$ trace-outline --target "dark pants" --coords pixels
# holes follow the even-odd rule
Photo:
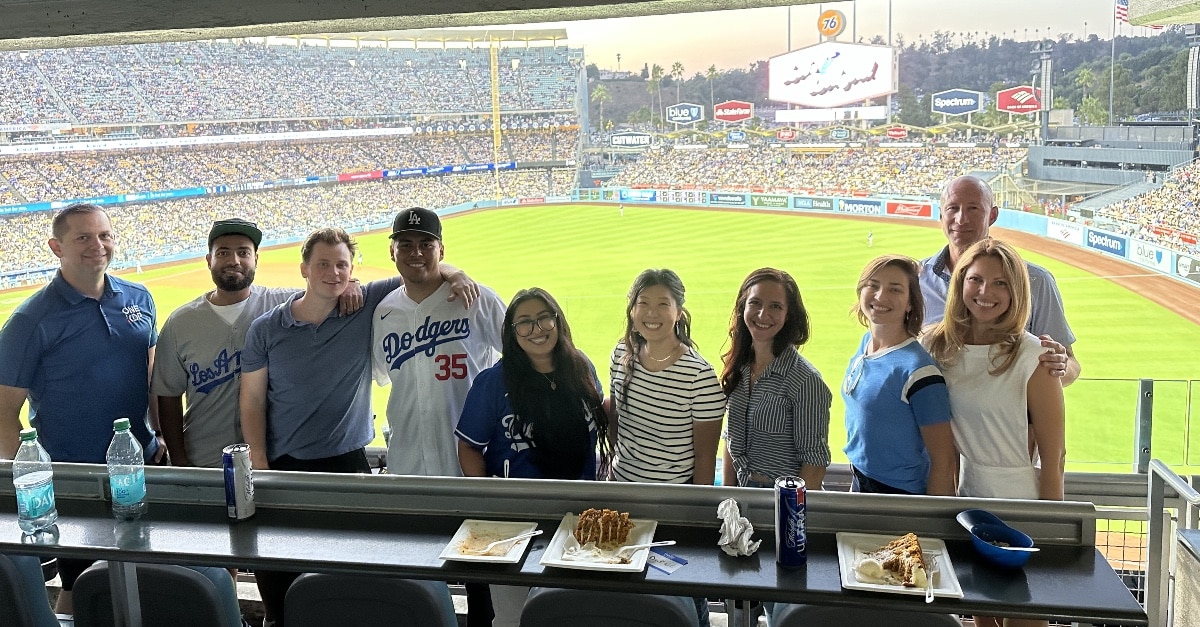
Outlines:
[[[464,583],[467,600],[467,627],[491,627],[494,615],[489,585],[482,583]]]
[[[913,493],[875,480],[863,474],[856,468],[852,468],[853,476],[851,492],[885,494],[896,494],[909,495]]]
[[[340,455],[324,458],[304,460],[284,455],[270,462],[271,470],[357,474],[371,474],[371,469],[363,448]],[[284,603],[287,591],[292,583],[302,573],[294,572],[255,570],[255,577],[263,604],[266,619],[274,621],[275,627],[284,627],[285,623]]]

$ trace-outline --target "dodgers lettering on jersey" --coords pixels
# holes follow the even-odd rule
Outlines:
[[[527,423],[523,424],[522,433],[517,433],[514,428],[514,415],[510,413],[501,418],[501,423],[510,442],[510,449],[515,452],[532,448],[530,430],[531,426]]]
[[[188,364],[187,368],[192,384],[198,393],[208,393],[218,386],[231,380],[241,373],[241,351],[239,350],[230,355],[227,349],[223,349],[214,360],[211,367],[204,367],[198,363]]]
[[[413,331],[406,331],[402,333],[390,332],[382,340],[383,355],[391,370],[399,370],[406,361],[423,352],[430,357],[434,356],[438,345],[468,338],[470,334],[470,326],[469,319],[465,317],[451,320],[432,321],[430,316],[426,316],[425,321]]]

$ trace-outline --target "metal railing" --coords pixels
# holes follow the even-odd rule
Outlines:
[[[1158,459],[1152,459],[1149,464],[1147,495],[1147,510],[1149,514],[1147,533],[1148,538],[1147,551],[1146,590],[1145,606],[1149,624],[1153,627],[1161,625],[1171,626],[1171,592],[1174,570],[1170,557],[1173,537],[1171,509],[1177,510],[1174,520],[1175,528],[1196,529],[1200,507],[1200,492]],[[1172,497],[1182,501],[1175,509],[1168,503],[1168,489]]]

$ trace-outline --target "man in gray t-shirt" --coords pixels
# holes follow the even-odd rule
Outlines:
[[[990,227],[1000,215],[994,200],[994,195],[987,183],[973,176],[961,176],[948,183],[943,190],[940,207],[942,228],[948,244],[940,253],[921,261],[920,286],[925,304],[925,324],[937,322],[943,318],[950,277],[961,254],[972,245],[988,237]],[[1049,350],[1040,357],[1041,363],[1053,376],[1061,377],[1064,386],[1072,384],[1080,375],[1080,365],[1073,352],[1075,337],[1066,320],[1062,299],[1053,276],[1041,266],[1027,262],[1031,283],[1031,316],[1028,327],[1030,332],[1041,337],[1043,347]]]

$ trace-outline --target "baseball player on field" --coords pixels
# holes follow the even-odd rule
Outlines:
[[[439,273],[444,251],[440,219],[433,211],[415,206],[399,213],[393,223],[391,255],[405,284],[379,302],[373,320],[372,357],[373,373],[380,385],[392,384],[386,411],[391,433],[387,458],[388,473],[433,476],[461,476],[454,429],[474,377],[500,359],[501,328],[506,306],[492,289],[479,285],[479,302],[465,311],[459,304],[445,302],[448,286]]]

